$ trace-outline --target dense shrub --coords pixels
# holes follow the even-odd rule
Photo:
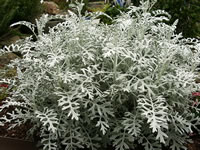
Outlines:
[[[44,150],[51,150],[64,149],[71,150],[86,147],[92,150],[101,149],[111,144],[117,150],[133,149],[138,143],[144,146],[145,150],[161,150],[162,145],[168,146],[173,150],[179,150],[185,147],[184,143],[189,141],[188,136],[196,126],[200,123],[200,118],[194,115],[199,112],[198,108],[192,106],[191,93],[199,90],[200,85],[195,82],[197,75],[195,71],[196,67],[200,62],[200,42],[195,39],[185,39],[179,34],[175,34],[176,22],[170,26],[161,21],[168,21],[168,14],[164,11],[159,10],[149,13],[149,9],[152,4],[147,1],[143,3],[140,7],[130,7],[128,12],[122,14],[115,19],[112,25],[100,24],[95,18],[102,14],[94,13],[90,14],[90,20],[87,19],[89,14],[82,16],[80,7],[77,15],[71,12],[66,16],[53,16],[43,15],[37,22],[38,35],[36,35],[35,25],[27,22],[20,22],[15,24],[23,24],[27,26],[35,33],[37,40],[33,41],[31,37],[25,39],[17,44],[6,47],[0,51],[0,55],[12,51],[20,51],[23,56],[21,59],[15,59],[9,66],[17,69],[17,76],[12,79],[1,79],[1,83],[8,84],[9,96],[2,106],[0,106],[0,110],[11,106],[15,106],[15,111],[0,118],[0,124],[3,125],[12,120],[12,127],[31,121],[33,125],[32,131],[38,129],[42,139],[41,141]],[[56,18],[60,18],[65,21],[50,29],[48,34],[42,31],[47,21]]]
[[[27,21],[31,21],[31,20],[38,12],[40,8],[39,6],[40,2],[40,0],[0,0],[0,35],[8,31],[8,28],[11,23],[18,21],[26,20]]]

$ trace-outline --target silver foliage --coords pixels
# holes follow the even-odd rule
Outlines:
[[[184,143],[188,141],[188,134],[192,132],[192,128],[199,124],[200,120],[195,114],[200,109],[192,107],[190,98],[192,92],[199,90],[200,85],[195,83],[197,75],[196,68],[200,63],[200,41],[196,39],[184,39],[181,34],[175,34],[177,21],[171,26],[161,22],[169,20],[170,15],[164,11],[160,10],[152,12],[149,11],[154,2],[145,1],[138,7],[130,6],[128,12],[122,14],[113,20],[113,25],[106,25],[98,21],[97,17],[103,13],[90,13],[83,17],[80,12],[82,5],[78,5],[78,15],[72,12],[65,16],[60,15],[54,16],[44,15],[36,21],[36,25],[25,22],[20,22],[13,25],[21,24],[28,26],[36,36],[37,40],[33,41],[31,37],[14,45],[8,46],[0,50],[0,55],[18,50],[24,57],[13,60],[9,67],[14,67],[17,71],[17,76],[11,79],[1,79],[0,83],[8,83],[10,95],[0,108],[0,110],[13,106],[17,109],[12,112],[0,118],[0,125],[12,121],[14,126],[19,125],[27,121],[33,122],[33,130],[40,130],[41,137],[44,150],[58,150],[63,148],[67,150],[73,150],[85,147],[95,150],[104,145],[113,145],[116,150],[132,149],[136,146],[133,144],[137,142],[144,146],[145,150],[151,150],[160,149],[162,144],[169,147],[173,150],[185,149]],[[46,22],[56,18],[64,21],[49,29],[48,33],[43,32]],[[86,19],[89,15],[90,19]]]

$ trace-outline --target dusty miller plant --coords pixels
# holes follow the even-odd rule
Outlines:
[[[15,67],[17,71],[17,76],[11,79],[2,79],[1,82],[9,84],[10,95],[0,108],[0,110],[12,106],[16,107],[14,111],[0,118],[1,125],[12,121],[11,129],[30,120],[33,125],[32,131],[39,130],[43,150],[61,150],[59,149],[72,150],[86,148],[93,150],[100,149],[107,146],[113,146],[117,150],[133,149],[139,144],[143,145],[146,150],[160,150],[163,145],[168,146],[173,150],[186,149],[184,143],[189,141],[188,136],[200,121],[196,114],[200,109],[191,106],[191,93],[199,89],[199,85],[194,82],[197,76],[196,68],[200,63],[199,53],[200,51],[200,44],[198,40],[194,39],[184,39],[181,34],[175,34],[176,22],[170,26],[162,22],[170,18],[169,14],[161,10],[157,10],[150,13],[150,9],[154,3],[147,1],[142,3],[139,7],[130,6],[128,12],[123,13],[114,20],[112,25],[106,25],[98,22],[97,18],[102,13],[93,13],[83,16],[80,14],[82,5],[78,5],[78,14],[69,11],[69,15],[64,16],[60,15],[54,16],[43,15],[39,20],[36,20],[36,25],[26,22],[20,22],[13,25],[21,24],[25,25],[31,29],[37,39],[36,41],[29,37],[15,44],[5,47],[1,50],[1,54],[17,51],[22,53],[23,57],[12,61],[9,67]],[[64,21],[51,28],[47,34],[43,31],[46,23],[50,20],[58,18]]]

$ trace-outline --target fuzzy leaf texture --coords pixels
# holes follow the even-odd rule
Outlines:
[[[181,34],[175,34],[177,21],[171,25],[163,23],[170,19],[170,15],[166,12],[161,10],[151,12],[150,10],[155,1],[142,1],[140,7],[130,6],[127,12],[123,12],[117,17],[113,19],[111,25],[106,25],[96,19],[104,13],[87,13],[86,16],[81,15],[82,4],[78,4],[77,13],[70,11],[68,15],[56,15],[54,16],[44,15],[36,21],[36,25],[26,22],[18,22],[13,25],[21,24],[27,26],[34,32],[36,39],[31,36],[14,44],[7,46],[0,50],[0,55],[12,52],[20,52],[24,57],[13,60],[7,67],[16,68],[17,76],[10,78],[4,78],[0,79],[0,83],[9,83],[9,93],[7,98],[0,107],[0,111],[8,107],[17,108],[13,112],[0,118],[0,125],[12,122],[14,127],[23,123],[30,121],[33,125],[32,132],[37,129],[42,139],[40,142],[43,146],[43,150],[54,150],[69,149],[74,150],[82,148],[86,148],[94,150],[112,146],[117,150],[133,149],[138,147],[134,143],[139,143],[147,150],[154,150],[161,149],[162,145],[170,147],[172,150],[185,148],[184,143],[188,142],[188,135],[200,122],[198,115],[199,109],[192,106],[191,93],[200,90],[200,85],[194,81],[198,76],[197,67],[200,63],[200,41],[197,39],[183,38]],[[49,28],[48,32],[43,32],[49,20],[54,19],[62,20],[56,26]]]

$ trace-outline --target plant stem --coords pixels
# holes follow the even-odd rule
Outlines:
[[[117,70],[118,57],[117,54],[115,54],[114,59],[113,73],[113,77],[115,83],[116,82]]]

